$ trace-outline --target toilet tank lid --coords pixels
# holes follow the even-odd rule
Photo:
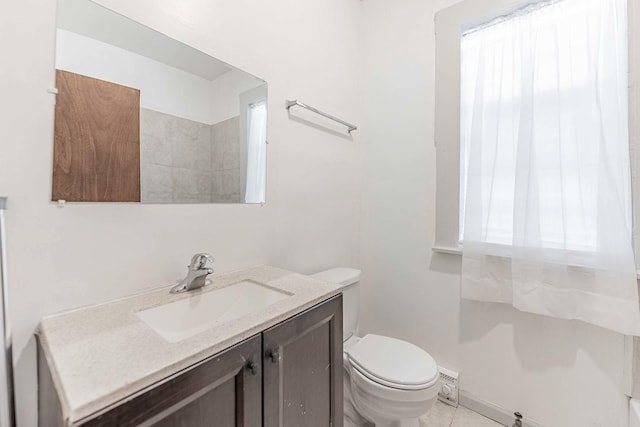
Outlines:
[[[321,280],[339,285],[346,286],[352,285],[360,280],[361,272],[360,270],[352,268],[341,267],[327,270],[313,274],[311,277]]]

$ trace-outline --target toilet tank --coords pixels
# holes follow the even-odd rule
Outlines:
[[[342,287],[343,299],[343,340],[347,340],[357,331],[359,310],[359,284],[361,273],[359,269],[340,267],[342,268],[335,268],[319,272],[310,276],[320,280],[338,285]]]

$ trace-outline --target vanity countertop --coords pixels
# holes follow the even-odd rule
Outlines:
[[[101,304],[46,317],[42,320],[38,332],[40,342],[52,374],[54,385],[60,397],[64,421],[69,425],[102,410],[139,391],[171,375],[242,341],[339,293],[341,288],[306,276],[267,266],[261,266],[245,270],[210,276],[212,283],[199,290],[178,294],[169,294],[170,286]],[[245,280],[250,280],[293,295],[252,314],[221,324],[196,335],[174,343],[169,343],[138,317],[136,312],[194,296],[195,292],[206,293]]]

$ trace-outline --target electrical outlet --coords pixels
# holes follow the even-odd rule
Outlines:
[[[449,370],[445,368],[439,367],[440,375],[440,390],[438,396],[439,400],[451,406],[458,407],[459,388],[458,383],[459,373]]]

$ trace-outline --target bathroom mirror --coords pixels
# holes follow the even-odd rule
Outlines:
[[[56,47],[56,98],[52,200],[88,202],[197,203],[260,203],[265,202],[267,102],[267,82],[88,0],[58,0]]]

